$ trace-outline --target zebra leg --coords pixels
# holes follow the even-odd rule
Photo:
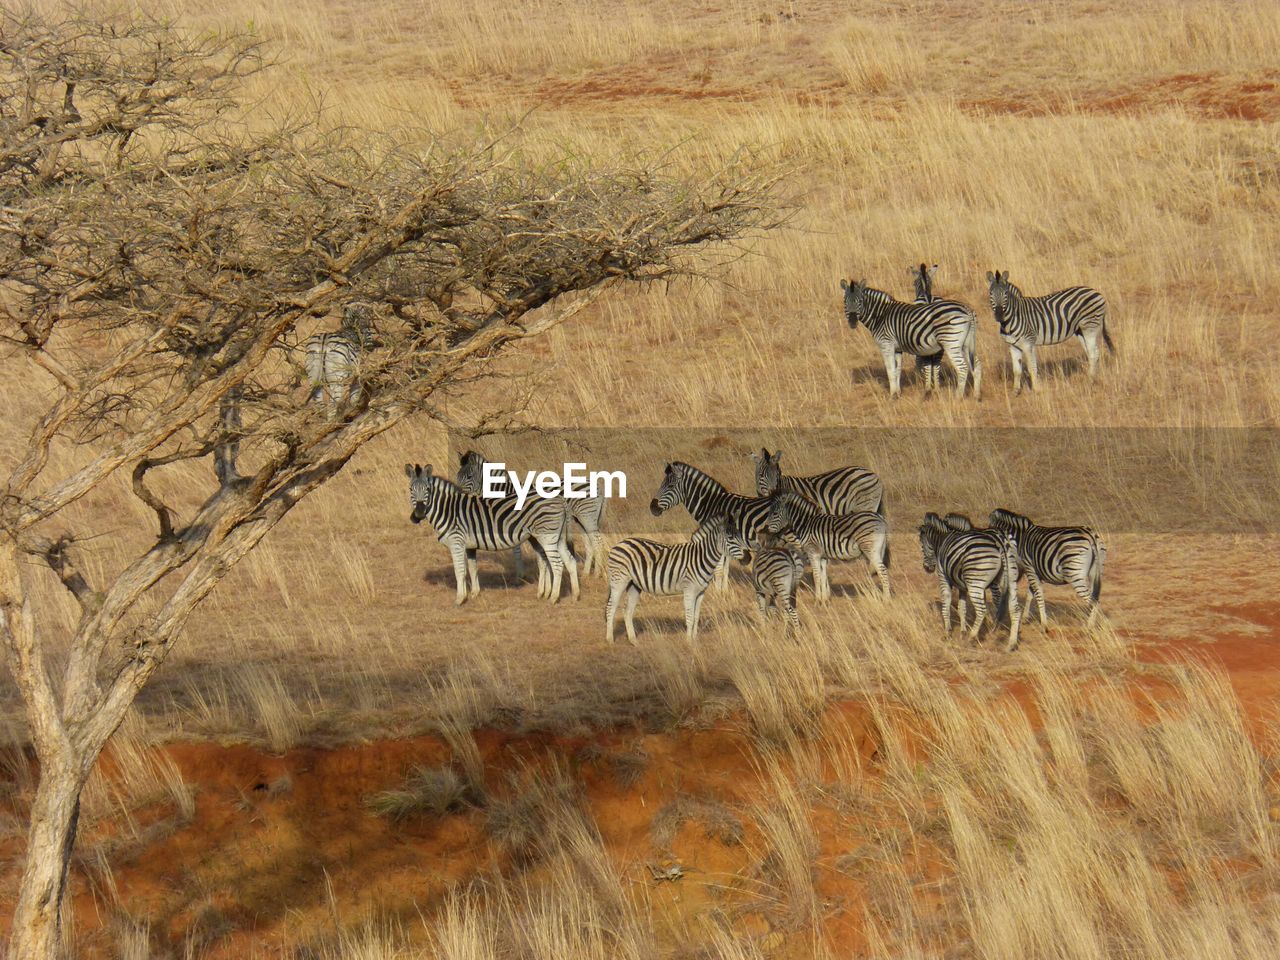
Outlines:
[[[705,590],[697,594],[694,606],[694,636],[696,640],[698,625],[700,622],[701,610],[703,601],[705,594]]]
[[[517,582],[522,581],[524,576],[524,562],[522,544],[516,544],[512,550],[514,575]]]
[[[606,641],[611,644],[614,642],[614,637],[618,604],[627,585],[625,580],[615,580],[609,582],[609,593],[606,605],[605,615],[606,623]]]
[[[606,552],[604,545],[604,536],[598,529],[587,536],[587,540],[592,552],[594,559],[594,563],[591,569],[597,574],[602,575],[604,574]]]
[[[821,585],[819,599],[824,603],[830,600],[831,596],[831,591],[828,570],[828,559],[825,557],[820,557],[817,562],[818,568],[821,578]]]
[[[539,537],[538,541],[545,556],[546,563],[550,569],[550,577],[549,598],[552,604],[558,603],[560,596],[563,572],[565,566],[563,557],[560,551],[562,541],[560,535],[556,533],[546,538]]]
[[[627,600],[624,619],[629,641],[633,646],[638,644],[634,624],[634,614],[640,595],[639,587],[632,583],[627,586]]]
[[[1034,572],[1029,569],[1026,571],[1028,581],[1029,591],[1032,595],[1036,604],[1040,621],[1042,627],[1047,627],[1047,618],[1043,588],[1043,584]]]
[[[462,542],[456,540],[449,543],[454,570],[456,586],[456,594],[455,605],[459,606],[465,603],[468,598],[467,582],[468,568],[467,550]]]
[[[1039,387],[1038,368],[1034,345],[1029,342],[1024,348],[1024,352],[1032,391],[1038,391]]]
[[[899,396],[900,390],[895,378],[895,369],[896,365],[894,355],[894,350],[892,346],[882,347],[882,356],[886,371],[886,375],[888,383],[891,398],[895,398]]]
[[[949,636],[951,629],[951,588],[945,577],[939,572],[939,579],[941,603],[941,611],[945,634]]]
[[[716,570],[716,585],[719,590],[727,590],[729,585],[730,564],[731,560],[727,551],[721,558]]]
[[[480,593],[480,587],[478,577],[478,570],[477,551],[469,548],[466,553],[468,571],[471,588],[471,595],[476,596]]]
[[[767,622],[769,618],[769,602],[766,598],[765,594],[757,591],[756,596],[758,608],[761,618]]]
[[[1100,328],[1094,328],[1089,334],[1081,333],[1081,340],[1088,359],[1088,374],[1091,380],[1096,377],[1100,354],[1098,343]]]
[[[684,603],[686,627],[686,636],[689,643],[696,642],[697,634],[699,603],[702,594],[696,591],[696,587],[687,588],[684,594]]]
[[[1010,587],[1008,603],[1010,618],[1010,630],[1009,641],[1005,652],[1011,652],[1017,649],[1019,642],[1019,632],[1021,613],[1018,601],[1016,582]]]
[[[1022,365],[1021,351],[1019,347],[1015,345],[1010,345],[1010,352],[1012,371],[1012,375],[1015,396],[1020,394],[1022,390],[1022,378],[1023,374]]]
[[[970,641],[975,645],[979,643],[979,633],[986,616],[985,603],[985,588],[980,585],[977,589],[969,588],[968,595],[969,603],[973,610],[974,618],[970,633]]]
[[[958,611],[957,609],[959,622],[958,629],[960,634],[964,633],[965,628],[967,621],[967,606],[965,594],[961,593],[958,597],[957,603]]]
[[[795,600],[794,592],[784,594],[780,595],[777,602],[781,605],[789,623],[790,629],[794,631],[799,629],[799,623]]]
[[[580,599],[580,589],[578,569],[578,564],[567,539],[561,539],[559,546],[559,554],[563,564],[568,572],[572,597],[576,601]]]
[[[946,354],[956,372],[957,377],[956,396],[963,398],[968,379],[969,366],[964,354],[963,344],[955,344],[947,349]]]

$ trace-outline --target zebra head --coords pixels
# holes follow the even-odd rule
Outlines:
[[[792,494],[779,493],[773,496],[770,503],[764,526],[772,534],[784,534],[791,530],[795,517],[794,502],[797,498]]]
[[[840,284],[844,294],[844,308],[847,321],[851,328],[856,328],[859,322],[864,321],[868,308],[868,287],[865,279],[860,281],[848,281],[841,279]]]
[[[435,488],[431,464],[425,466],[405,464],[405,472],[409,479],[409,494],[412,509],[410,519],[416,525],[428,516]]]
[[[758,496],[768,496],[780,489],[782,474],[779,462],[783,452],[779,449],[776,454],[770,455],[766,448],[762,448],[760,454],[752,453],[751,458],[755,463],[755,483]]]
[[[989,286],[990,302],[993,314],[1002,328],[1012,299],[1017,295],[1017,289],[1009,281],[1009,270],[1001,273],[998,269],[994,274],[989,271],[986,276]]]
[[[929,267],[923,262],[917,267],[909,267],[913,282],[915,299],[916,303],[928,303],[933,301],[932,283],[939,266],[935,264]]]
[[[666,463],[662,482],[650,505],[650,511],[653,516],[660,516],[667,510],[684,502],[685,491],[683,463]]]
[[[965,515],[952,512],[947,514],[943,519],[943,523],[950,529],[960,531],[970,531],[974,529],[972,521]]]
[[[988,523],[992,528],[1016,537],[1034,524],[1028,517],[1003,508],[997,508],[990,515]]]
[[[694,534],[694,540],[705,539],[719,546],[719,550],[727,553],[744,564],[750,563],[751,557],[750,547],[738,524],[726,515],[720,515],[703,523]]]
[[[479,495],[483,488],[483,479],[484,467],[486,462],[482,455],[473,450],[468,450],[462,454],[457,475],[457,484],[468,494]]]
[[[935,513],[930,513],[925,516],[924,522],[919,526],[919,536],[924,572],[933,573],[937,568],[937,549],[942,540],[949,531],[944,522]]]

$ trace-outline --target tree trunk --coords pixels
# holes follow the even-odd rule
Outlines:
[[[78,824],[80,795],[85,779],[73,757],[67,756],[42,764],[29,830],[25,865],[19,901],[13,919],[9,955],[16,960],[63,960],[61,912],[66,893],[71,857]]]

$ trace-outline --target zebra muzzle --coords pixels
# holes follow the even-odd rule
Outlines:
[[[663,511],[657,499],[651,501],[649,508],[653,517],[661,516]]]

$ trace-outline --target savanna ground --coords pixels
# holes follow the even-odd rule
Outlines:
[[[723,160],[744,148],[794,168],[795,221],[728,267],[727,282],[610,295],[449,402],[452,421],[473,421],[533,381],[524,419],[538,426],[612,428],[590,458],[635,456],[634,428],[674,428],[667,458],[740,465],[723,478],[745,491],[756,437],[784,447],[794,472],[836,465],[805,443],[809,427],[894,428],[893,443],[850,431],[849,454],[884,477],[894,535],[894,600],[875,599],[860,566],[833,565],[836,598],[822,610],[801,593],[803,628],[792,640],[757,622],[745,582],[709,594],[698,648],[685,645],[676,600],[642,600],[640,646],[602,642],[603,584],[585,578],[582,602],[545,606],[494,557],[483,563],[479,601],[455,609],[447,554],[408,519],[403,462],[449,462],[444,429],[425,421],[375,442],[229,577],[147,692],[86,796],[74,891],[76,949],[87,956],[580,957],[1271,957],[1280,938],[1280,794],[1275,777],[1272,703],[1280,689],[1280,609],[1275,602],[1274,457],[1253,464],[1268,482],[1221,498],[1207,473],[1148,477],[1159,511],[1117,510],[1105,497],[1109,430],[1232,428],[1241,439],[1276,426],[1280,225],[1280,8],[1269,2],[842,3],[474,2],[226,3],[164,7],[197,30],[251,22],[286,61],[260,88],[264,112],[318,100],[335,121],[470,131],[519,123],[529,156],[646,156],[677,167]],[[1051,589],[1049,630],[1028,622],[1016,654],[944,640],[912,533],[921,507],[984,514],[999,502],[1097,523],[1109,544],[1103,626],[1088,631],[1070,594]],[[907,296],[908,264],[939,262],[938,292],[978,306],[985,399],[926,398],[908,370],[902,399],[890,402],[870,338],[844,326],[837,278],[853,276]],[[999,267],[1031,293],[1084,281],[1106,292],[1118,351],[1090,384],[1073,343],[1042,352],[1043,390],[1014,399],[986,298],[984,272]],[[1040,471],[988,451],[970,461],[933,428],[1097,428],[1098,455]],[[9,727],[0,810],[0,904],[8,905],[19,873],[29,778],[15,696],[5,688]],[[153,521],[123,488],[81,508],[115,513],[125,537]],[[33,410],[23,382],[5,379],[5,412],[20,422]],[[632,500],[647,503],[661,476],[660,461],[630,475]]]

